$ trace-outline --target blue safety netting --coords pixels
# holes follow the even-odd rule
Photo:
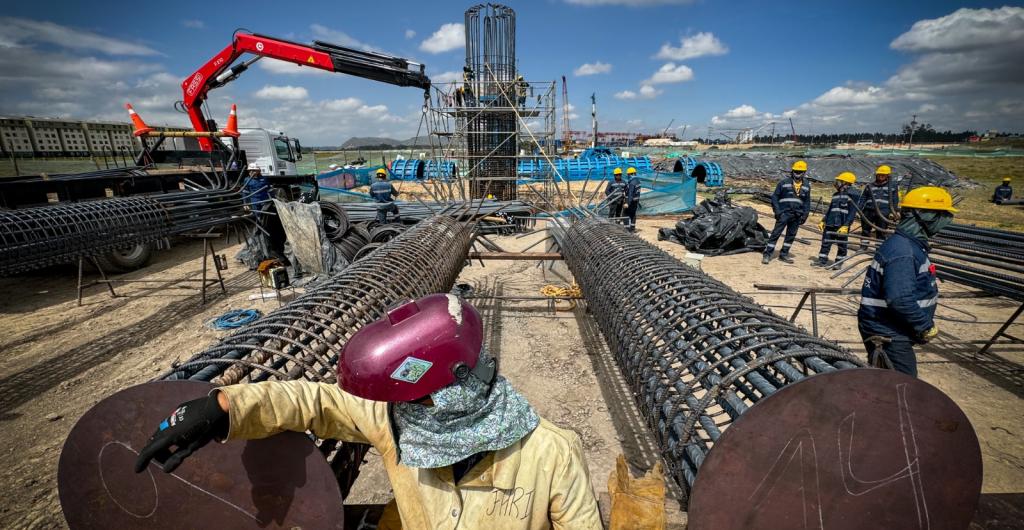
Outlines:
[[[641,207],[638,213],[642,215],[652,215],[675,214],[687,212],[693,209],[696,204],[697,179],[687,176],[678,174],[653,172],[650,176],[641,177],[641,187],[646,190],[640,196]]]

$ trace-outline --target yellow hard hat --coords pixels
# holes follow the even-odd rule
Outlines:
[[[635,167],[629,167],[627,170],[627,174],[630,175],[636,174],[637,172]]]
[[[802,160],[797,160],[799,161],[794,162],[792,166],[792,170],[795,171],[801,171],[806,172],[807,170],[807,166],[806,162]]]
[[[937,210],[955,213],[959,210],[953,206],[952,196],[944,189],[940,187],[930,186],[924,186],[909,191],[901,200],[901,207],[929,210]]]
[[[892,170],[890,166],[886,165],[880,165],[876,170],[875,174],[878,175],[890,175]]]
[[[1005,177],[1001,180],[1005,183],[1009,183],[1011,180],[1011,178],[1009,177]]]
[[[836,176],[836,180],[849,184],[854,184],[856,181],[856,176],[851,172],[843,172]]]
[[[617,168],[614,169],[613,174],[614,175],[621,175],[622,173],[622,169],[617,167]]]
[[[378,168],[376,171],[376,175],[379,176],[385,176],[387,175],[387,171],[383,168]]]

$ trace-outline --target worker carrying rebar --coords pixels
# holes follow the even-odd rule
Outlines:
[[[822,233],[821,245],[817,259],[811,265],[824,267],[830,263],[828,259],[833,243],[837,246],[836,262],[840,261],[846,257],[848,250],[848,235],[850,227],[856,216],[856,205],[859,199],[852,186],[856,181],[856,176],[851,172],[841,172],[835,179],[834,186],[836,190],[832,197],[827,210],[818,226]]]
[[[394,493],[394,505],[387,506],[380,525],[394,517],[395,506],[404,529],[442,528],[601,529],[601,522],[579,436],[541,419],[525,398],[497,373],[497,360],[484,352],[482,318],[473,306],[451,294],[433,294],[398,306],[354,334],[342,350],[337,370],[338,384],[303,381],[283,381],[230,385],[215,389],[209,396],[181,404],[157,429],[137,458],[135,472],[145,472],[152,459],[163,460],[162,471],[171,473],[187,456],[212,441],[261,439],[283,431],[310,432],[319,438],[371,444],[381,455]],[[183,518],[188,515],[187,506],[181,506]]]
[[[956,212],[950,194],[943,188],[927,186],[914,189],[907,193],[902,202],[902,219],[895,231],[876,251],[872,262],[866,270],[858,313],[858,326],[867,350],[870,364],[885,366],[890,365],[893,369],[913,376],[917,376],[917,363],[913,345],[926,343],[939,334],[934,319],[938,298],[935,267],[929,260],[929,239],[951,223]]]
[[[991,202],[1000,204],[1004,201],[1012,199],[1013,194],[1013,190],[1010,184],[1011,182],[1010,177],[1004,177],[1000,186],[995,187]]]
[[[771,196],[772,207],[775,219],[775,224],[764,249],[762,264],[769,264],[779,238],[785,229],[785,237],[778,257],[780,261],[793,264],[793,260],[789,255],[791,247],[796,237],[800,225],[806,222],[810,211],[810,183],[804,178],[807,170],[807,165],[805,161],[799,160],[792,164],[790,175],[779,182]]]
[[[383,168],[376,169],[376,181],[371,184],[370,189],[370,194],[376,203],[377,211],[376,220],[379,224],[383,224],[387,223],[387,213],[393,213],[395,217],[393,222],[401,222],[400,213],[397,206],[394,202],[394,198],[398,196],[398,192],[391,183],[387,182],[387,170]]]
[[[628,178],[625,190],[625,214],[627,218],[626,228],[632,232],[636,232],[636,219],[637,213],[641,205],[640,200],[641,187],[639,178],[635,167],[628,167],[626,173]]]
[[[861,232],[864,237],[871,237],[873,233],[878,239],[883,239],[889,234],[883,230],[896,222],[897,218],[896,213],[899,209],[899,198],[896,187],[892,182],[890,178],[892,170],[889,165],[881,165],[876,169],[874,182],[866,184],[858,203],[858,209],[862,212],[861,219]],[[862,240],[860,248],[866,248],[867,240]]]
[[[608,182],[605,191],[606,202],[608,200],[608,217],[616,222],[621,222],[622,211],[625,200],[625,193],[627,184],[622,177],[623,172],[621,168],[616,167],[613,171],[613,180]]]

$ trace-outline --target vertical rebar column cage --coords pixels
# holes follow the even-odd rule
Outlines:
[[[467,10],[465,14],[466,59],[464,82],[468,107],[475,107],[475,116],[466,115],[458,121],[465,120],[461,127],[465,132],[467,161],[469,165],[470,192],[473,197],[482,197],[490,193],[500,200],[516,200],[516,165],[518,122],[514,109],[518,92],[515,50],[515,13],[510,7],[496,4],[480,4]]]

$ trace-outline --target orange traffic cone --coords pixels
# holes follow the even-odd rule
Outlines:
[[[225,128],[220,131],[225,135],[236,138],[240,136],[238,129],[236,105],[232,104],[230,112],[227,120],[227,124]]]
[[[155,130],[148,126],[134,110],[131,104],[126,103],[126,107],[134,127],[134,136],[142,136]]]

